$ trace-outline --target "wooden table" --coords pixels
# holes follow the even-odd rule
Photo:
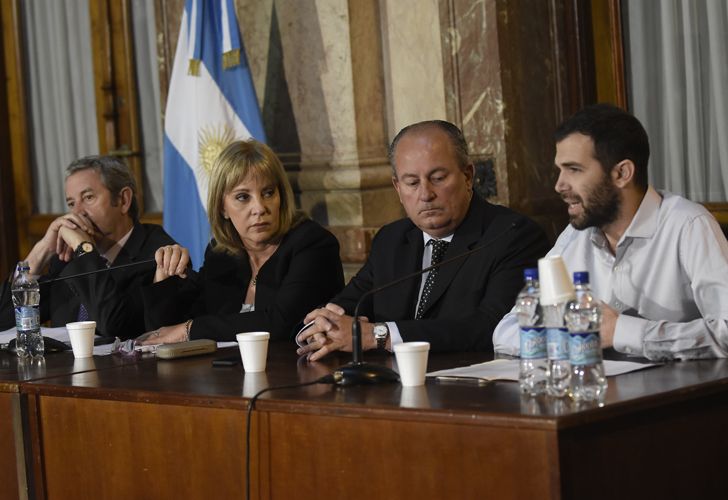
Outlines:
[[[497,382],[484,387],[434,384],[412,389],[395,384],[342,388],[320,385],[269,392],[259,400],[254,414],[251,444],[252,498],[658,498],[721,498],[725,492],[720,480],[728,462],[725,430],[728,420],[728,362],[721,359],[672,364],[611,378],[604,408],[575,408],[565,402],[522,398],[515,383]],[[211,359],[236,352],[170,361],[149,361],[20,383],[20,391],[27,395],[35,490],[40,498],[242,498],[245,486],[245,429],[248,398],[261,388],[312,381],[349,359],[343,355],[315,364],[300,362],[291,345],[271,344],[266,374],[244,374],[241,367],[212,368]],[[430,371],[488,360],[488,354],[430,355]],[[391,356],[367,353],[366,360],[392,364]]]
[[[75,360],[71,352],[47,354],[43,360],[20,360],[15,354],[2,351],[0,355],[0,444],[0,483],[3,489],[0,498],[24,498],[35,496],[32,487],[32,463],[35,457],[31,449],[32,441],[23,438],[29,436],[29,415],[26,396],[20,389],[23,384],[33,380],[39,380],[84,372],[110,369],[129,363],[136,363],[140,359],[124,358],[116,356],[96,357],[84,360]]]

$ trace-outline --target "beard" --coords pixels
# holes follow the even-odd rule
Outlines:
[[[611,182],[610,178],[605,174],[601,182],[592,188],[586,195],[587,204],[584,203],[584,198],[577,196],[577,201],[581,203],[583,210],[581,214],[570,216],[570,222],[573,227],[578,230],[582,230],[591,227],[596,227],[601,228],[617,220],[620,204],[618,189]]]

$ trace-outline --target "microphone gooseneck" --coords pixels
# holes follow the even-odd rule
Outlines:
[[[6,294],[11,292],[13,277],[14,272],[11,272],[5,285],[2,290],[2,292],[0,295],[0,306],[4,303]]]
[[[133,262],[116,266],[89,271],[67,276],[63,276],[43,281],[39,281],[39,285],[44,285],[50,283],[71,279],[114,270],[142,265],[152,263],[156,263],[155,259],[150,259],[141,261]],[[0,294],[0,304],[4,303],[6,294],[11,293],[13,278],[13,273],[11,272],[7,281]]]
[[[39,282],[40,284],[44,284],[76,278],[109,271],[138,266],[152,263],[156,263],[155,259],[147,259],[149,260],[138,261],[111,267],[98,269],[75,274],[67,276],[63,276]]]
[[[489,247],[517,226],[517,222],[513,222],[504,230],[486,242],[470,250],[399,278],[378,287],[373,288],[362,294],[355,306],[352,324],[352,340],[353,344],[352,355],[352,362],[337,369],[332,373],[336,384],[345,386],[366,383],[399,382],[399,375],[391,369],[362,361],[363,347],[362,349],[361,327],[359,319],[359,308],[365,299],[379,292],[403,282],[421,275],[432,270],[459,260]]]

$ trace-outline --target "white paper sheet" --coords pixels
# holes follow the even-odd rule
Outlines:
[[[433,377],[440,376],[455,376],[481,378],[488,380],[497,380],[518,381],[519,363],[519,359],[498,359],[491,361],[473,365],[428,373],[427,376]],[[656,364],[631,362],[629,361],[620,361],[604,360],[604,367],[606,376],[614,376],[654,366],[659,366]]]
[[[41,327],[42,335],[64,342],[70,342],[70,338],[65,327],[49,328],[45,327]],[[11,340],[16,338],[16,329],[14,327],[7,330],[0,332],[0,343],[6,344]]]

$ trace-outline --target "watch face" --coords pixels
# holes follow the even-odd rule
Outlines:
[[[386,325],[376,325],[374,328],[374,333],[375,337],[386,337],[388,333],[388,329]]]
[[[76,254],[78,255],[82,255],[90,252],[93,251],[94,247],[92,243],[87,241],[80,243],[76,250]]]

